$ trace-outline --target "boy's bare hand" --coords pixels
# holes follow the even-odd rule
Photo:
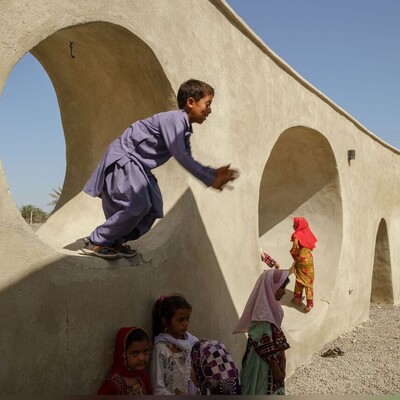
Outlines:
[[[234,180],[238,177],[239,173],[239,171],[235,169],[230,169],[230,163],[229,165],[223,166],[217,169],[216,172],[216,178],[215,180],[211,186],[216,189],[222,190],[225,185],[229,182]]]

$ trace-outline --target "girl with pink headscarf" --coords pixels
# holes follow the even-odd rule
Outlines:
[[[272,395],[285,394],[285,387],[284,382],[286,371],[286,360],[284,352],[290,347],[281,328],[284,313],[279,301],[286,292],[285,288],[289,281],[289,271],[280,269],[270,269],[263,272],[257,281],[247,302],[242,315],[233,333],[248,333],[247,349],[242,361],[242,369],[240,375],[243,395]]]
[[[312,250],[315,248],[316,238],[310,229],[307,220],[301,217],[295,217],[293,226],[294,232],[291,237],[293,244],[290,253],[294,260],[293,271],[296,277],[296,281],[294,291],[294,297],[291,302],[301,307],[303,290],[305,291],[307,304],[303,311],[307,313],[313,308],[313,303],[314,264]]]

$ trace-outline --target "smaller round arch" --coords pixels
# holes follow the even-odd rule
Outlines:
[[[373,268],[371,291],[371,303],[389,304],[393,304],[394,302],[392,279],[391,268],[390,249],[388,237],[387,225],[385,219],[382,218],[379,224],[376,236],[375,250]]]
[[[294,126],[282,132],[272,149],[264,168],[260,184],[259,201],[259,240],[260,246],[280,263],[283,268],[291,267],[292,261],[289,251],[291,246],[290,239],[293,229],[293,216],[305,216],[318,239],[314,254],[316,269],[315,293],[314,302],[317,307],[328,304],[331,297],[339,260],[342,240],[342,204],[339,175],[336,160],[331,145],[325,136],[319,131],[303,126]]]

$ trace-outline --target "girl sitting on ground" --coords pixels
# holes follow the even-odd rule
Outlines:
[[[152,392],[148,376],[145,369],[149,362],[150,348],[150,340],[146,332],[140,328],[132,327],[124,327],[118,331],[116,339],[114,355],[114,362],[106,379],[98,392],[99,395],[141,395],[152,394]]]
[[[201,340],[192,347],[191,357],[192,359],[192,372],[191,376],[192,380],[199,389],[200,394],[205,395],[239,395],[240,391],[239,372],[230,354],[222,343],[214,340]]]
[[[155,303],[153,309],[153,326],[154,346],[152,354],[151,367],[151,380],[154,392],[154,395],[189,395],[196,394],[196,388],[190,378],[191,368],[191,351],[193,344],[199,340],[187,331],[192,310],[191,306],[183,296],[179,295],[174,295],[170,296],[161,296]]]

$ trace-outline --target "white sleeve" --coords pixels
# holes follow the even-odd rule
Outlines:
[[[174,393],[170,392],[167,388],[165,384],[165,374],[168,357],[167,350],[163,344],[158,344],[154,346],[152,353],[150,370],[151,386],[152,384],[153,395],[174,395]]]

